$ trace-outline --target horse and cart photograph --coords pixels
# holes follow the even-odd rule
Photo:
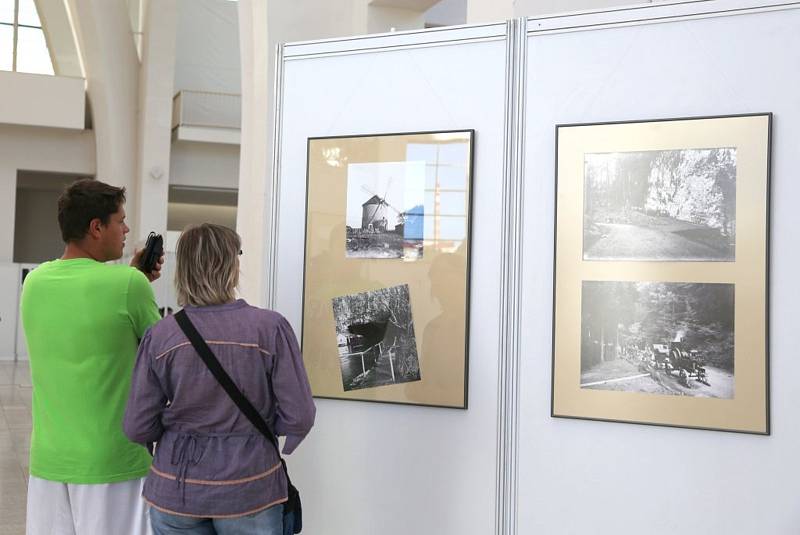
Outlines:
[[[584,281],[582,290],[581,337],[581,388],[730,399],[734,397],[734,286],[727,284]]]

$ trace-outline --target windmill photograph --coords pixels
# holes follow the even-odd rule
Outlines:
[[[367,292],[337,297],[332,300],[336,329],[343,391],[376,387],[421,380],[408,285],[400,285]]]
[[[346,228],[346,257],[351,258],[365,258],[413,260],[421,258],[423,254],[424,209],[425,197],[425,161],[413,162],[392,162],[356,163],[348,165]]]

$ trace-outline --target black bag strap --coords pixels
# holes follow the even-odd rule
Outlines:
[[[190,320],[184,309],[173,315],[178,324],[210,371],[232,400],[252,424],[273,444],[284,467],[286,469],[285,463],[281,457],[278,440],[265,420],[246,397],[241,392],[227,373]]]

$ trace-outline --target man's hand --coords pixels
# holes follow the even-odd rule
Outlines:
[[[161,268],[165,260],[164,254],[158,260],[155,265],[153,269],[150,273],[143,272],[151,283],[158,279],[161,275]],[[130,263],[131,266],[141,270],[139,265],[144,249],[136,249]]]

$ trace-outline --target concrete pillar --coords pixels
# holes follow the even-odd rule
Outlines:
[[[134,236],[138,236],[140,226],[133,216],[138,213],[137,162],[137,142],[138,120],[137,116],[139,63],[125,2],[104,0],[65,0],[75,27],[79,51],[87,78],[87,88],[96,138],[97,172],[96,178],[110,184],[127,187],[126,211],[132,215],[128,221]],[[133,247],[129,242],[128,249]]]
[[[83,77],[75,40],[65,4],[63,0],[36,0],[35,3],[42,22],[53,64],[55,74],[60,76]]]
[[[271,179],[272,136],[273,112],[272,106],[273,90],[274,50],[268,35],[268,0],[239,0],[239,29],[242,70],[242,107],[240,168],[237,221],[237,231],[242,239],[240,294],[250,303],[259,306],[266,306],[266,264],[267,256],[265,236],[270,232],[267,226],[267,214],[272,202],[268,185]]]
[[[159,0],[158,2],[150,1],[145,5],[145,20],[142,47],[142,59],[139,75],[138,169],[138,189],[134,213],[129,210],[130,218],[136,221],[138,230],[134,241],[141,242],[150,230],[163,234],[167,231],[167,218],[171,139],[171,125],[177,19],[177,0]]]

